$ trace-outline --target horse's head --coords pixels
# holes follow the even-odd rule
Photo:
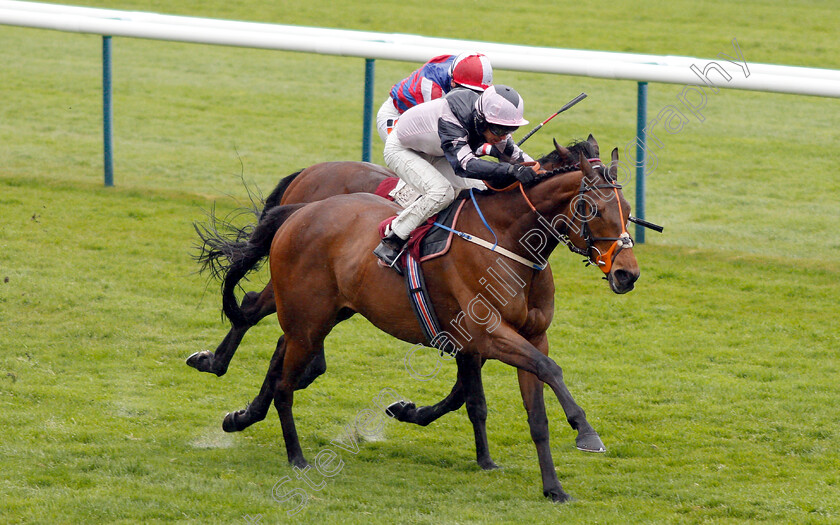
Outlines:
[[[597,266],[603,271],[612,291],[619,294],[631,291],[640,273],[638,265],[632,250],[633,242],[626,228],[630,215],[630,206],[621,191],[621,185],[617,183],[618,153],[617,148],[612,151],[610,168],[598,162],[590,162],[583,153],[578,154],[582,177],[578,193],[571,201],[569,212],[574,216],[567,224],[568,246],[574,251],[587,257],[589,263]]]

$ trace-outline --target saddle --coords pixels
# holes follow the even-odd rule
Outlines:
[[[442,331],[426,288],[420,263],[444,255],[450,249],[454,229],[461,211],[469,195],[469,190],[461,192],[449,206],[431,218],[411,233],[404,252],[397,264],[399,272],[404,276],[408,294],[412,308],[429,346],[452,355],[452,349],[439,337]],[[420,197],[407,186],[401,188],[392,177],[382,182],[375,193],[405,206]],[[379,236],[384,236],[385,228],[395,217],[391,217],[379,224]]]
[[[411,233],[406,244],[405,253],[409,254],[419,262],[424,262],[444,255],[450,248],[453,235],[451,229],[455,229],[460,212],[469,196],[469,190],[463,190],[448,207],[430,218]],[[404,183],[398,184],[395,177],[389,177],[382,182],[375,193],[404,207],[413,202],[420,196]],[[380,223],[379,230],[380,236],[384,236],[385,229],[395,217],[390,217]],[[401,260],[398,264],[404,267],[405,261]]]

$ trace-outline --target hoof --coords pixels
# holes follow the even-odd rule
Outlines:
[[[214,353],[206,350],[194,353],[187,358],[186,363],[187,365],[196,369],[202,372],[215,373],[213,370]]]
[[[388,416],[403,422],[411,422],[411,415],[416,410],[415,403],[403,401],[397,401],[388,406],[385,411]]]
[[[580,435],[576,439],[576,446],[579,450],[588,452],[601,453],[606,452],[606,449],[602,441],[597,433],[590,433],[592,434]]]
[[[559,503],[564,503],[576,501],[573,497],[564,491],[560,488],[556,489],[544,490],[544,497],[551,499],[552,502]]]
[[[235,412],[231,412],[226,415],[223,421],[222,427],[225,432],[234,432],[241,431],[249,425],[240,425],[237,421],[237,416],[242,416],[245,412],[245,410],[240,410]]]
[[[481,469],[486,470],[495,470],[500,468],[492,459],[488,458],[485,460],[481,460],[477,461],[477,462]]]
[[[298,469],[305,470],[311,466],[302,456],[300,457],[289,461],[289,464],[294,467],[297,467]]]

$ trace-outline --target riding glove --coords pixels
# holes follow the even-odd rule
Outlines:
[[[530,184],[539,178],[538,173],[531,166],[511,164],[508,171],[519,181],[524,184]]]

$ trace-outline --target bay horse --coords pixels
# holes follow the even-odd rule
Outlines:
[[[380,266],[371,253],[379,241],[378,224],[400,210],[396,205],[369,194],[337,195],[315,203],[280,206],[282,221],[271,243],[269,263],[278,319],[284,334],[278,341],[264,384],[253,405],[274,402],[280,418],[289,463],[302,469],[308,466],[299,442],[292,412],[294,391],[309,381],[308,369],[323,351],[323,341],[336,324],[358,312],[381,330],[408,343],[426,343],[397,273]],[[468,407],[476,403],[480,385],[480,361],[495,358],[516,368],[533,441],[537,448],[544,495],[562,503],[570,498],[558,481],[551,456],[542,385],[547,384],[557,397],[572,428],[578,431],[576,443],[603,447],[602,441],[563,382],[562,370],[548,355],[547,330],[553,317],[553,279],[549,270],[539,271],[525,265],[510,266],[522,289],[506,297],[483,293],[482,278],[495,263],[498,254],[464,242],[454,242],[446,256],[423,263],[426,283],[443,331],[466,334],[457,353],[474,364],[457,369]],[[497,233],[498,243],[522,257],[535,256],[523,243],[535,231],[544,231],[536,256],[543,262],[562,241],[602,270],[613,293],[630,292],[640,273],[626,225],[630,217],[630,207],[617,183],[618,149],[614,149],[610,169],[580,156],[580,170],[544,178],[528,188],[515,184],[521,190],[493,192],[476,198],[484,217],[473,206],[462,211],[459,228],[471,233],[486,231],[484,223]],[[490,329],[482,315],[468,315],[479,296],[496,321]],[[248,423],[227,415],[226,424]]]
[[[312,166],[282,179],[266,199],[255,229],[240,229],[227,225],[234,233],[221,233],[215,228],[195,225],[202,242],[202,253],[196,258],[216,276],[223,279],[224,312],[231,321],[231,329],[214,353],[209,351],[196,352],[187,359],[187,364],[201,371],[224,375],[233,356],[246,332],[263,318],[276,312],[273,289],[270,281],[261,292],[247,292],[238,308],[233,291],[243,276],[257,267],[263,257],[267,257],[271,239],[289,212],[280,208],[285,205],[313,202],[335,195],[360,192],[373,193],[384,179],[395,174],[377,165],[360,162],[328,162]],[[467,377],[479,377],[471,381],[476,394],[467,405],[467,411],[474,428],[477,464],[483,469],[497,468],[490,455],[486,434],[486,404],[480,379],[480,369],[484,362],[459,354],[454,358],[459,369],[472,368]],[[466,403],[465,386],[460,374],[450,393],[435,405],[417,407],[412,403],[395,404],[388,408],[388,414],[399,421],[426,426],[446,414],[458,409]],[[590,134],[586,141],[575,141],[566,148],[554,141],[554,150],[538,159],[544,169],[571,171],[578,156],[582,154],[588,158],[598,157],[599,149],[596,139]],[[227,431],[239,431],[265,418],[270,406],[270,397],[264,397],[260,403],[256,400],[245,409],[227,414],[223,428]],[[312,362],[298,388],[303,389],[326,370],[325,356],[322,352]],[[592,452],[605,451],[600,440],[579,440],[577,445],[580,450]],[[553,287],[553,278],[545,282]],[[211,225],[217,221],[211,215]]]
[[[374,193],[384,179],[397,176],[391,171],[373,163],[344,161],[319,163],[283,178],[265,200],[257,225],[269,226],[277,223],[277,217],[271,216],[271,210],[281,205],[315,202],[335,195],[357,193]],[[270,281],[261,292],[246,292],[238,311],[225,312],[231,323],[231,328],[214,352],[207,350],[196,352],[188,357],[187,364],[200,371],[214,374],[220,377],[225,374],[238,347],[247,331],[261,320],[276,311],[272,286]],[[201,253],[195,258],[207,269],[222,280],[227,276],[229,267],[219,260],[241,257],[248,248],[247,240],[252,234],[251,229],[238,229],[228,224],[233,234],[220,232],[215,228],[196,225],[196,230],[201,240]],[[541,166],[549,172],[573,164],[581,152],[589,158],[598,158],[599,149],[596,139],[590,134],[586,141],[576,141],[567,148],[560,145],[554,140],[555,150],[538,159]],[[233,293],[233,288],[223,287],[223,294]],[[212,223],[217,222],[214,216],[210,218]],[[267,258],[268,249],[263,251]]]

